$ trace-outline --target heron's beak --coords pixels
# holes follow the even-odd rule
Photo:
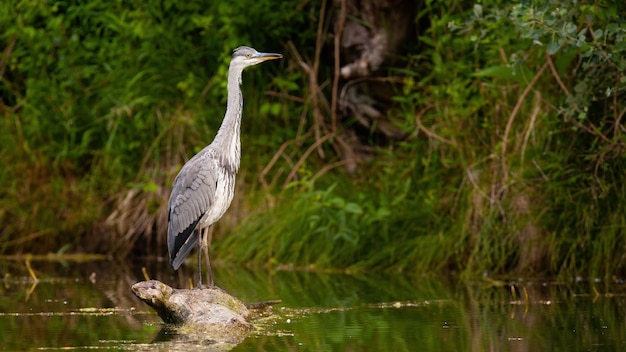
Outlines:
[[[284,56],[282,54],[274,53],[257,53],[259,54],[255,57],[259,60],[262,61],[274,60],[276,59],[280,59]]]

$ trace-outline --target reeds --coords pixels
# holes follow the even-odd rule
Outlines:
[[[338,123],[327,97],[336,95],[338,82],[323,61],[327,57],[324,44],[328,22],[323,5],[306,2],[307,11],[276,13],[306,35],[296,44],[289,26],[281,22],[273,34],[283,39],[285,58],[278,74],[270,68],[246,73],[244,78],[243,165],[233,206],[216,230],[216,259],[265,266],[286,266],[320,270],[412,272],[454,272],[469,275],[622,275],[624,270],[625,227],[624,144],[624,32],[617,24],[620,5],[610,5],[603,17],[589,13],[594,6],[575,5],[556,12],[557,2],[534,6],[477,5],[470,9],[458,2],[452,12],[443,4],[425,3],[419,15],[428,25],[407,53],[402,80],[395,79],[396,95],[389,111],[408,138],[386,145],[368,145],[372,158],[352,158],[353,148],[340,132],[350,130],[352,122]],[[202,10],[147,8],[100,3],[94,13],[79,7],[61,7],[54,12],[31,6],[19,13],[25,21],[9,27],[15,6],[0,14],[7,29],[1,39],[5,55],[19,65],[3,60],[1,141],[0,200],[0,250],[4,253],[76,251],[104,251],[123,257],[133,254],[165,255],[165,206],[173,178],[184,161],[209,142],[223,115],[225,73],[231,41],[206,41],[215,24],[217,36],[259,39],[258,46],[273,42],[258,33],[240,35],[246,27],[215,20],[212,6]],[[50,26],[19,27],[45,17]],[[236,17],[240,5],[222,5],[227,13]],[[319,23],[310,23],[308,13],[319,17]]]
[[[624,74],[614,70],[624,61],[603,59],[601,51],[586,52],[583,57],[596,56],[597,60],[585,60],[568,36],[561,32],[563,51],[545,50],[526,41],[511,39],[531,26],[535,35],[548,37],[560,29],[551,27],[529,7],[514,6],[512,22],[502,17],[507,9],[474,9],[471,21],[464,23],[441,7],[430,4],[423,12],[429,14],[430,27],[423,36],[424,45],[396,100],[411,139],[377,152],[375,159],[361,165],[355,181],[337,172],[321,178],[301,163],[283,163],[282,168],[295,167],[300,181],[294,182],[273,201],[277,206],[247,221],[232,235],[217,245],[227,260],[262,265],[296,267],[321,270],[375,270],[420,272],[445,270],[470,275],[586,275],[607,277],[624,273],[623,250],[625,246],[622,205],[626,199],[623,186],[624,153],[621,122],[626,106],[624,85],[614,80]],[[556,5],[548,3],[540,10],[556,24],[584,14],[584,7],[570,9],[567,16],[546,10]],[[595,89],[611,92],[609,99],[596,96],[595,104],[583,91],[573,91],[585,84],[596,84]],[[603,45],[583,30],[578,38],[599,48]],[[606,72],[610,80],[603,86],[590,72]],[[279,149],[287,161],[299,158]],[[612,32],[610,42],[623,34]],[[575,59],[587,62],[581,68]],[[584,113],[583,105],[595,112]],[[535,16],[530,24],[526,16]]]

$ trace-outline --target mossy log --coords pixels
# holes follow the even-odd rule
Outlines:
[[[175,289],[157,280],[150,280],[136,283],[132,287],[132,292],[139,298],[154,309],[165,323],[176,325],[178,332],[194,334],[201,333],[205,337],[215,341],[236,344],[245,338],[252,329],[251,318],[251,310],[242,302],[218,287],[208,287],[189,289]],[[277,303],[277,300],[264,303],[256,304],[248,306],[253,310]]]

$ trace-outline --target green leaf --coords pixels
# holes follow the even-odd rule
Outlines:
[[[562,39],[558,39],[560,40],[551,40],[548,44],[546,48],[546,50],[549,55],[553,55],[557,53],[561,47],[562,43]]]
[[[350,202],[346,204],[344,209],[346,212],[359,215],[363,213],[363,209],[357,204],[352,202]]]
[[[521,83],[525,83],[528,81],[525,77],[526,70],[518,69],[514,71],[512,67],[505,65],[499,65],[486,68],[472,74],[473,77],[482,78],[494,78],[506,80],[512,80]]]

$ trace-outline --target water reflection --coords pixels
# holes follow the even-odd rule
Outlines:
[[[366,275],[351,276],[322,273],[254,270],[217,266],[214,271],[216,282],[230,293],[248,302],[279,299],[283,301],[272,316],[255,322],[258,328],[233,351],[259,350],[274,351],[294,350],[317,351],[321,350],[466,351],[623,350],[626,346],[625,289],[623,284],[522,282],[501,286],[482,282],[466,283],[429,277]],[[141,268],[145,265],[147,274],[175,287],[187,287],[195,272],[192,267],[179,273],[170,270],[166,262],[152,260],[141,263],[120,263],[105,260],[85,263],[33,262],[32,266],[41,281],[34,283],[22,263],[13,261],[0,262],[0,270],[4,278],[0,290],[0,348],[7,350],[80,348],[99,349],[208,349],[212,342],[179,334],[163,325],[155,314],[131,293],[130,285],[144,279]]]

